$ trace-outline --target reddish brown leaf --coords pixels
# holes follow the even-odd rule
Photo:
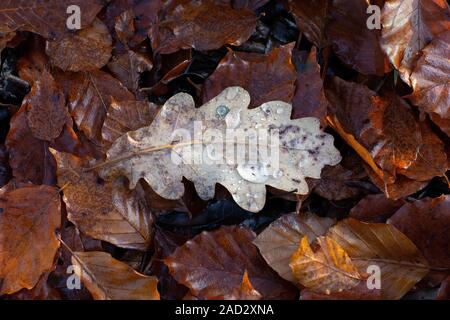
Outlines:
[[[367,195],[356,204],[350,211],[349,216],[358,220],[368,222],[380,222],[379,219],[383,220],[393,214],[398,209],[402,206],[404,202],[400,200],[395,200],[389,199],[383,194],[375,194],[371,195]]]
[[[46,186],[29,186],[12,191],[1,196],[0,201],[1,210],[0,219],[0,277],[2,281],[0,287],[0,294],[8,294],[16,292],[23,288],[30,289],[34,287],[43,273],[50,270],[54,263],[54,258],[60,242],[56,239],[55,230],[60,227],[60,217],[61,211],[59,194],[57,188]]]
[[[168,3],[168,5],[162,10],[163,16],[157,28],[152,28],[150,35],[152,43],[152,47],[157,53],[164,54],[171,53],[183,48],[187,48],[191,47],[200,51],[217,49],[226,44],[239,45],[246,41],[251,35],[255,28],[256,24],[256,16],[251,10],[244,8],[237,10],[233,9],[229,4],[217,4],[211,0],[188,1],[184,0],[175,0]]]
[[[431,120],[439,118],[446,122],[450,121],[450,82],[449,78],[450,70],[449,56],[450,48],[450,31],[447,31],[435,37],[431,43],[423,49],[422,57],[418,60],[415,68],[410,78],[414,91],[409,97],[411,101],[423,111],[431,114]],[[435,122],[439,125],[440,121]],[[450,17],[450,9],[448,14]],[[450,29],[450,22],[448,28]]]
[[[239,86],[244,88],[250,93],[251,99],[250,107],[255,107],[260,105],[265,102],[279,100],[286,102],[291,102],[295,89],[296,74],[291,59],[293,44],[290,44],[274,49],[266,55],[261,54],[229,51],[225,57],[219,64],[215,71],[206,81],[203,87],[203,99],[204,103],[210,100],[221,92],[226,88],[232,86]]]
[[[0,31],[4,28],[12,30],[28,31],[37,33],[48,39],[59,39],[68,31],[66,23],[68,17],[67,8],[71,5],[76,5],[80,7],[81,15],[81,28],[88,27],[95,18],[97,14],[102,8],[102,0],[35,0],[31,2],[27,0],[7,0],[0,3]]]
[[[326,38],[324,34],[327,14],[328,0],[313,0],[305,1],[289,0],[289,8],[296,20],[296,22],[300,30],[305,34],[307,38],[319,48],[326,46]]]
[[[90,71],[98,69],[106,65],[111,57],[112,43],[112,39],[106,26],[98,19],[93,22],[92,26],[72,34],[67,35],[59,41],[47,41],[46,50],[52,64],[60,68],[65,71]]]
[[[450,234],[449,230],[450,224],[450,196],[443,196],[434,199],[429,198],[405,204],[387,221],[408,236],[418,247],[432,267],[441,268],[450,268]]]
[[[435,36],[449,29],[450,29],[449,10],[448,3],[444,0],[386,0],[382,12],[382,26],[383,24],[381,44],[384,51],[390,60],[393,66],[398,69],[402,78],[405,83],[410,84],[410,76],[414,69],[421,50],[432,41]]]
[[[256,290],[266,299],[287,299],[295,297],[295,289],[268,267],[259,254],[252,242],[255,237],[254,233],[245,228],[234,226],[235,227],[224,226],[217,230],[210,232],[203,232],[179,248],[169,257],[164,260],[175,279],[190,288],[192,294],[201,299],[207,299],[221,295],[226,295],[240,285],[243,274],[247,270],[251,282]]]
[[[139,91],[139,78],[141,73],[145,71],[150,71],[154,65],[152,63],[145,55],[129,50],[126,53],[115,55],[112,60],[108,63],[108,67],[114,76],[121,81],[123,85],[131,91],[135,93],[136,96],[141,95]]]
[[[118,102],[113,100],[110,105],[102,129],[102,137],[105,142],[110,143],[114,142],[119,137],[129,131],[133,131],[150,124],[155,116],[159,109],[157,105],[144,101],[137,101],[133,100],[129,101],[122,101]]]
[[[375,29],[371,30],[367,27],[367,21],[369,16],[366,12],[369,4],[367,1],[355,0],[333,0],[328,8],[330,20],[326,27],[327,35],[337,56],[347,65],[363,74],[371,74],[382,75],[389,70],[389,66],[382,50],[379,44],[379,39],[381,34],[380,30]]]
[[[38,79],[34,83],[30,93],[25,98],[23,102],[24,107],[26,110],[28,125],[34,137],[43,140],[50,141],[58,137],[68,119],[69,115],[66,109],[64,95],[55,81],[49,72],[44,71]]]
[[[83,131],[88,138],[97,143],[101,142],[101,129],[109,106],[113,97],[116,101],[129,100],[134,100],[133,94],[126,89],[119,81],[103,71],[93,71],[95,72],[73,74],[69,73],[64,76],[69,85],[69,89],[68,98],[70,111],[79,129]]]
[[[11,126],[5,143],[9,153],[9,161],[14,179],[20,182],[31,182],[35,184],[46,184],[53,185],[56,181],[55,160],[48,150],[49,142],[43,141],[35,138],[28,125],[26,110],[22,107],[14,116],[11,120]]]
[[[327,107],[328,103],[325,97],[323,86],[323,82],[320,76],[320,67],[316,60],[316,50],[314,46],[306,59],[302,59],[296,64],[297,74],[296,88],[292,102],[293,109],[292,114],[292,118],[313,117],[319,118],[324,125],[327,112]]]

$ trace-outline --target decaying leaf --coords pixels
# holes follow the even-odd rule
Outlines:
[[[223,296],[213,297],[212,296],[211,300],[258,300],[263,299],[261,295],[258,291],[254,289],[250,281],[247,270],[244,274],[240,286],[234,289],[229,293]]]
[[[335,223],[334,219],[318,217],[316,214],[306,213],[299,214],[293,213],[284,215],[271,224],[262,232],[258,236],[254,241],[255,244],[266,261],[279,275],[285,279],[295,283],[297,282],[289,266],[290,259],[294,252],[298,250],[301,239],[306,236],[309,241],[313,242],[316,238],[325,234],[329,227]]]
[[[9,163],[12,170],[13,177],[16,181],[25,183],[30,182],[37,185],[44,184],[53,185],[56,179],[55,174],[55,161],[48,149],[50,143],[36,138],[28,125],[26,109],[22,108],[14,115],[11,121],[11,128],[6,139],[6,146],[9,153]]]
[[[126,88],[133,92],[137,95],[139,92],[139,78],[141,73],[145,71],[150,71],[153,66],[151,61],[144,55],[135,52],[129,49],[126,53],[115,55],[112,60],[108,63],[108,67],[111,71],[123,84]]]
[[[366,222],[381,222],[377,219],[384,219],[390,216],[398,210],[405,202],[401,200],[395,200],[389,199],[383,194],[372,194],[366,196],[357,203],[349,212],[349,216],[358,220]]]
[[[66,33],[71,31],[67,29],[67,21],[68,17],[67,12],[68,6],[75,5],[80,8],[81,16],[81,29],[89,26],[103,6],[101,0],[35,0],[31,2],[27,0],[7,0],[0,3],[0,30],[4,29],[26,31],[37,33],[48,39],[60,39]]]
[[[0,280],[0,294],[10,294],[18,291],[23,288],[30,289],[34,287],[44,272],[51,270],[54,264],[55,255],[59,247],[59,243],[54,232],[61,226],[61,206],[59,194],[56,188],[48,186],[33,186],[35,185],[17,189],[2,195],[0,199]]]
[[[203,232],[176,249],[174,253],[164,260],[176,280],[188,287],[193,295],[202,299],[207,299],[211,297],[225,296],[241,285],[244,272],[247,271],[250,281],[255,289],[262,295],[263,299],[287,299],[295,297],[295,288],[278,276],[264,261],[259,254],[257,249],[252,243],[255,237],[254,233],[246,228],[235,226],[223,226],[219,229],[211,232]]]
[[[427,198],[403,205],[387,222],[391,224],[406,235],[418,247],[432,267],[441,268],[450,268],[450,234],[449,230],[450,224],[450,195],[433,198]]]
[[[329,21],[326,26],[326,34],[337,56],[346,64],[363,74],[371,74],[382,75],[390,69],[379,43],[381,33],[379,29],[369,29],[367,24],[368,20],[367,8],[370,4],[369,1],[353,0],[333,0],[328,7],[329,15]]]
[[[341,221],[329,229],[326,236],[334,240],[345,250],[360,273],[366,273],[370,265],[380,267],[381,275],[381,294],[384,299],[399,299],[427,274],[429,270],[428,264],[423,256],[411,240],[401,232],[391,225],[380,223],[368,223],[360,222],[352,218],[348,218]]]
[[[294,55],[294,58],[301,58],[299,59],[295,59],[295,65],[297,70],[297,78],[295,92],[292,101],[293,110],[292,114],[292,118],[311,117],[315,117],[321,120],[321,123],[324,124],[327,113],[327,107],[328,103],[324,94],[323,81],[320,75],[320,67],[316,59],[317,52],[314,46],[311,51],[307,56],[302,58],[300,54]]]
[[[219,64],[215,71],[206,81],[203,87],[203,102],[205,103],[212,99],[228,87],[235,86],[240,86],[249,92],[252,99],[250,107],[256,107],[266,102],[279,100],[290,103],[294,95],[296,76],[295,69],[291,59],[293,44],[289,44],[279,48],[275,48],[269,53],[264,55],[255,53],[250,53],[229,51]]]
[[[35,81],[30,93],[25,98],[23,102],[25,106],[28,123],[29,128],[35,137],[42,140],[50,141],[58,137],[67,121],[69,115],[66,107],[63,93],[52,76],[48,71],[44,71],[39,79]]]
[[[328,2],[327,0],[312,0],[306,1],[288,0],[289,8],[295,18],[299,28],[306,36],[313,43],[319,48],[325,47],[326,43],[325,29],[327,12]]]
[[[256,25],[256,16],[252,11],[246,8],[242,8],[238,10],[232,8],[230,4],[216,3],[212,0],[187,1],[181,0],[176,0],[167,3],[167,6],[162,11],[164,14],[161,20],[158,24],[158,28],[152,28],[150,35],[152,42],[152,48],[158,53],[165,54],[174,52],[182,48],[193,48],[197,50],[208,50],[217,49],[225,44],[240,45],[248,39],[254,30]]]
[[[108,30],[104,23],[97,19],[93,22],[92,26],[72,34],[67,35],[59,41],[47,41],[46,50],[52,64],[60,68],[65,71],[90,71],[98,69],[106,65],[111,57],[112,44],[112,40]]]
[[[431,119],[433,120],[437,117],[449,121],[450,119],[450,82],[449,78],[450,70],[449,56],[450,48],[450,30],[435,37],[431,43],[423,49],[423,53],[421,57],[417,62],[416,67],[410,77],[412,86],[414,90],[413,94],[409,96],[411,102],[425,112],[432,114]],[[439,125],[439,120],[435,122]],[[450,9],[448,14],[450,16]],[[450,22],[448,28],[450,28]]]
[[[298,249],[292,256],[289,264],[296,279],[304,286],[312,290],[329,294],[333,292],[339,292],[356,286],[361,281],[362,277],[344,249],[331,238],[321,236],[316,239],[319,249],[314,252],[310,246],[307,236],[304,236],[300,242]]]
[[[145,199],[144,192],[139,185],[133,190],[129,190],[124,179],[119,178],[112,182],[104,182],[100,180],[95,172],[83,170],[87,165],[82,159],[52,150],[58,165],[58,185],[65,188],[63,198],[67,208],[68,218],[73,223],[84,233],[94,238],[110,242],[120,247],[142,250],[146,250],[150,243],[152,235],[152,216]]]
[[[386,0],[382,12],[382,31],[381,46],[395,68],[399,71],[402,78],[405,83],[410,84],[410,76],[414,69],[421,50],[432,41],[435,36],[450,29],[449,6],[445,0]]]
[[[92,295],[97,300],[159,300],[159,294],[157,288],[158,281],[156,277],[143,275],[137,272],[126,264],[115,259],[109,254],[105,252],[92,251],[94,252],[73,252],[72,257],[75,272],[81,279]]]
[[[215,183],[220,183],[232,194],[233,198],[242,208],[254,212],[260,211],[264,206],[266,195],[266,185],[300,194],[306,194],[309,189],[304,177],[320,178],[320,172],[324,165],[336,165],[340,160],[340,153],[333,147],[333,137],[320,131],[318,118],[308,118],[290,120],[291,105],[280,101],[268,102],[255,109],[249,110],[250,97],[247,91],[239,87],[231,87],[197,110],[191,96],[181,92],[169,99],[162,108],[151,125],[126,134],[118,139],[108,151],[106,163],[101,164],[100,175],[108,179],[122,175],[128,176],[130,183],[133,189],[140,178],[144,178],[159,195],[169,199],[180,199],[184,193],[183,177],[193,182],[201,199],[207,200],[213,198]],[[262,142],[259,148],[255,145],[251,146],[247,140],[256,139],[258,130],[274,137],[266,139],[267,145]],[[251,162],[244,159],[237,161],[235,149],[239,147],[241,154],[246,152],[249,145],[255,157]],[[272,156],[279,149],[279,157],[261,157],[263,151],[270,145]],[[197,132],[200,121],[201,132]],[[230,132],[235,134],[230,139]],[[277,147],[275,140],[280,140]],[[215,129],[214,133],[208,130]]]
[[[99,144],[101,143],[101,130],[109,106],[113,98],[115,101],[134,100],[134,95],[123,86],[119,81],[103,71],[92,71],[94,72],[76,73],[68,73],[64,75],[64,80],[68,82],[68,103],[69,109],[77,125],[85,134],[91,140]]]
[[[115,101],[113,98],[108,110],[101,132],[103,141],[107,143],[111,143],[121,136],[129,131],[133,131],[150,124],[157,113],[159,109],[157,105],[144,101],[129,100],[121,101]]]
[[[406,185],[408,177],[417,183],[411,183],[406,190],[403,186],[404,191],[409,190],[413,192],[419,189],[421,181],[427,181],[436,176],[443,175],[447,166],[443,142],[432,132],[427,123],[419,122],[406,101],[391,93],[380,96],[363,85],[348,82],[335,78],[326,92],[331,105],[330,109],[332,114],[329,118],[329,122],[370,167],[373,172],[368,172],[371,178],[389,198],[397,199],[405,194],[394,196],[395,192],[390,192],[389,188],[402,180]]]

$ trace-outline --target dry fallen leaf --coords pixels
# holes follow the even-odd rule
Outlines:
[[[402,78],[405,83],[410,84],[410,76],[414,69],[418,58],[422,49],[433,40],[435,36],[445,31],[450,29],[450,20],[448,19],[449,7],[445,0],[386,0],[382,12],[382,31],[381,46],[395,68],[399,71]]]
[[[65,73],[62,80],[68,82],[68,103],[69,109],[79,129],[83,131],[87,137],[97,144],[101,144],[101,130],[109,106],[113,98],[115,101],[134,100],[134,95],[123,86],[119,81],[103,71],[92,71],[94,72],[76,73]]]
[[[95,251],[91,252],[72,252],[72,264],[78,268],[73,269],[93,296],[95,300],[159,300],[159,294],[157,288],[158,281],[156,277],[142,275],[124,263],[113,258],[109,253]]]
[[[101,0],[35,0],[31,2],[27,0],[7,0],[0,3],[0,30],[4,29],[26,31],[37,33],[48,39],[60,39],[66,33],[71,31],[67,29],[66,23],[69,16],[67,13],[67,8],[72,5],[77,5],[82,13],[81,18],[81,29],[89,26],[103,6]]]
[[[349,216],[358,220],[366,222],[381,222],[376,220],[380,219],[384,219],[390,216],[401,207],[405,202],[401,200],[395,200],[389,199],[383,194],[372,194],[366,196],[359,201],[349,212]]]
[[[54,264],[55,255],[60,245],[55,234],[61,223],[61,204],[58,189],[48,186],[36,186],[32,185],[14,190],[5,194],[0,197],[0,280],[0,294],[10,294],[18,291],[23,288],[30,289],[34,287],[43,273],[51,270]]]
[[[247,271],[243,274],[242,282],[239,287],[235,288],[225,295],[210,298],[212,300],[258,300],[262,299],[262,295],[258,291],[254,289],[250,281]]]
[[[30,93],[25,98],[23,102],[27,117],[29,127],[34,137],[42,140],[51,141],[59,136],[64,126],[68,120],[69,115],[66,107],[63,93],[50,73],[46,71],[43,71],[39,79],[35,81]]]
[[[295,288],[278,276],[264,261],[259,255],[258,251],[252,243],[255,236],[253,232],[245,228],[236,226],[223,226],[219,229],[211,232],[203,232],[176,249],[172,255],[163,260],[169,268],[171,273],[177,281],[188,287],[193,295],[202,299],[209,299],[210,297],[225,296],[241,285],[243,273],[247,271],[253,287],[262,295],[263,299],[287,299],[295,297]]]
[[[311,117],[311,116],[320,119],[321,123],[324,124],[327,113],[327,107],[328,103],[324,94],[323,81],[320,76],[320,67],[316,59],[317,52],[314,46],[306,58],[296,60],[297,78],[295,92],[292,101],[293,111],[292,118]],[[298,53],[294,58],[301,56]]]
[[[103,141],[109,144],[113,143],[118,138],[129,131],[133,131],[150,124],[156,115],[159,109],[157,105],[146,101],[127,100],[123,101],[115,101],[113,98],[109,107],[101,132]]]
[[[279,48],[275,48],[267,54],[250,53],[229,51],[219,64],[214,72],[205,82],[203,89],[203,104],[212,99],[228,87],[235,86],[240,86],[249,92],[252,99],[250,107],[256,107],[266,102],[279,100],[290,103],[294,95],[295,88],[296,74],[294,66],[291,59],[293,44],[289,44]]]
[[[112,40],[108,30],[104,23],[97,19],[93,23],[90,27],[80,30],[75,33],[67,35],[59,41],[47,41],[46,50],[52,64],[60,68],[65,71],[92,71],[101,68],[106,65],[111,57],[112,44]]]
[[[432,267],[439,268],[450,268],[450,234],[449,230],[450,222],[450,195],[433,198],[427,198],[403,205],[387,222],[391,224],[406,235],[418,247]]]
[[[310,242],[313,242],[316,238],[325,234],[329,227],[334,224],[335,220],[330,218],[323,218],[311,213],[303,213],[299,214],[293,213],[284,215],[272,223],[258,235],[254,242],[261,254],[269,265],[283,278],[297,284],[297,282],[289,266],[290,259],[293,253],[298,250],[301,239],[306,235]]]
[[[411,240],[392,225],[380,223],[368,223],[360,222],[352,218],[348,218],[339,222],[328,230],[326,236],[334,240],[345,250],[360,273],[366,273],[369,266],[373,265],[379,267],[381,272],[381,296],[385,299],[399,299],[405,294],[430,271],[428,265],[423,256]]]
[[[362,277],[344,249],[331,238],[321,236],[316,239],[319,248],[314,252],[311,248],[307,236],[304,236],[300,242],[298,249],[292,256],[289,264],[296,279],[304,286],[312,290],[328,294],[341,291],[355,287],[360,281]]]
[[[423,111],[431,114],[431,119],[439,118],[449,122],[450,118],[450,82],[449,78],[450,70],[449,56],[450,48],[450,31],[447,31],[435,37],[431,43],[423,49],[423,53],[421,57],[417,62],[416,66],[410,78],[414,91],[409,97],[412,103],[417,106]],[[439,125],[439,120],[435,122]],[[448,14],[450,15],[450,9]]]
[[[149,71],[152,69],[153,65],[149,58],[142,54],[135,52],[129,49],[126,53],[115,55],[112,60],[108,64],[108,68],[117,79],[119,79],[126,88],[135,93],[136,97],[139,93],[139,80],[140,74],[145,71]]]
[[[251,10],[244,8],[238,10],[234,9],[228,4],[218,4],[211,0],[188,1],[180,0],[175,0],[167,3],[164,9],[162,18],[151,31],[149,35],[152,43],[152,47],[156,53],[163,54],[172,53],[180,49],[193,48],[200,51],[217,49],[226,44],[239,45],[246,41],[250,36],[254,30],[256,25],[256,16]]]
[[[126,182],[120,178],[112,182],[102,182],[94,171],[85,171],[83,166],[87,165],[82,159],[52,150],[58,164],[58,185],[65,188],[63,199],[66,204],[68,215],[68,220],[72,222],[84,233],[94,238],[110,242],[120,247],[136,249],[145,251],[149,245],[152,237],[152,226],[153,222],[151,213],[146,202],[144,192],[140,186],[131,191],[127,187]]]
[[[308,118],[290,120],[291,105],[280,101],[271,101],[251,110],[247,109],[251,99],[247,91],[239,87],[231,87],[197,110],[192,97],[183,93],[176,94],[166,102],[151,125],[126,134],[115,141],[107,153],[107,160],[100,164],[100,175],[106,179],[124,175],[130,179],[130,187],[134,188],[140,178],[145,179],[157,194],[169,199],[180,199],[184,193],[183,177],[193,182],[200,199],[207,200],[213,198],[215,183],[220,183],[232,194],[233,198],[242,208],[256,213],[263,208],[266,197],[266,184],[281,190],[291,191],[295,190],[299,194],[306,194],[309,189],[304,177],[320,178],[320,172],[324,165],[336,165],[340,160],[340,153],[334,148],[332,136],[320,131],[318,118]],[[255,125],[258,130],[264,130],[279,138],[279,159],[259,158],[255,164],[245,160],[238,164],[235,158],[236,143],[248,146],[245,135],[232,138],[227,137],[226,130],[233,132],[237,129],[256,134]],[[177,129],[187,129],[191,137],[198,137],[195,121],[202,121],[202,134],[208,135],[207,130],[213,128],[229,141],[216,137],[216,141],[206,139],[197,141],[175,134]],[[253,146],[253,152],[262,153],[263,143],[257,151]],[[224,146],[232,151],[220,152]],[[198,145],[205,145],[204,149],[199,151]]]

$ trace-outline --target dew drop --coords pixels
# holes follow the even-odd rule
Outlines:
[[[223,105],[219,105],[216,109],[216,113],[218,117],[223,118],[228,114],[230,110],[227,106]]]
[[[278,179],[282,177],[283,176],[283,172],[280,168],[279,170],[277,170],[273,173],[273,177],[274,179]]]
[[[267,166],[261,163],[256,163],[258,164],[246,164],[238,165],[237,170],[240,176],[245,180],[256,183],[263,183],[267,181],[269,177],[268,169]]]

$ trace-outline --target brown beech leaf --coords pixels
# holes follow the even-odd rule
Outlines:
[[[193,295],[201,299],[208,299],[219,296],[225,296],[241,285],[242,277],[246,270],[253,287],[262,295],[263,299],[291,299],[296,295],[295,288],[278,276],[264,261],[260,256],[257,249],[252,243],[255,237],[254,233],[246,228],[235,226],[222,226],[219,230],[208,232],[203,232],[176,249],[174,253],[164,260],[176,280],[188,287]]]
[[[147,101],[139,101],[133,100],[127,101],[120,101],[118,102],[113,99],[109,107],[102,129],[102,135],[103,141],[109,144],[113,142],[122,135],[129,131],[133,131],[150,124],[156,115],[159,109],[158,106]]]
[[[15,300],[61,300],[62,298],[57,289],[51,286],[50,286],[48,278],[49,278],[49,273],[44,273],[40,278],[36,285],[31,289],[22,289],[14,294],[5,296],[8,301],[10,299]]]
[[[411,240],[401,232],[391,225],[380,223],[367,223],[361,222],[352,218],[348,218],[339,222],[328,230],[326,236],[336,241],[347,253],[361,274],[366,273],[369,266],[374,265],[379,267],[381,272],[381,295],[383,299],[399,299],[405,294],[428,273],[429,269],[426,260]]]
[[[256,26],[256,16],[250,9],[242,8],[238,10],[234,9],[228,4],[217,4],[212,0],[187,1],[185,0],[175,0],[168,3],[168,5],[162,10],[163,16],[157,25],[158,28],[153,27],[150,36],[153,50],[157,53],[164,54],[172,53],[180,49],[193,48],[200,51],[217,49],[226,44],[239,45],[246,41],[252,34]]]
[[[35,0],[31,2],[27,0],[6,0],[0,2],[0,30],[5,28],[11,30],[29,31],[39,34],[48,39],[60,39],[63,35],[69,31],[66,25],[69,14],[67,14],[67,8],[72,5],[76,5],[80,7],[81,17],[81,29],[89,26],[103,6],[101,0]]]
[[[123,12],[118,16],[116,17],[114,27],[118,39],[123,45],[128,45],[129,40],[133,37],[135,32],[134,19],[134,14],[132,8]]]
[[[323,169],[321,177],[317,182],[313,188],[313,192],[328,200],[341,200],[354,197],[361,193],[360,189],[349,185],[349,182],[358,181],[366,176],[364,169],[360,166],[362,171],[352,170],[345,167],[341,164],[332,167],[328,166]]]
[[[60,40],[56,41],[47,41],[46,48],[46,52],[50,59],[51,63],[65,71],[90,71],[99,69],[106,65],[111,57],[112,45],[112,40],[106,25],[97,18],[90,27],[78,31],[72,34],[69,34]]]
[[[450,82],[449,78],[450,70],[449,56],[450,48],[450,30],[435,37],[431,43],[423,49],[423,53],[421,57],[417,62],[416,66],[410,78],[414,91],[409,97],[412,103],[419,107],[423,111],[432,114],[431,119],[433,120],[437,117],[450,122]],[[450,29],[450,21],[447,28]],[[439,125],[439,119],[436,123]],[[450,17],[450,9],[448,14]]]
[[[300,242],[299,246],[296,252],[291,256],[289,265],[296,279],[304,286],[314,291],[328,294],[341,291],[355,287],[360,281],[362,277],[344,249],[332,239],[327,237],[321,236],[316,239],[319,248],[314,252],[310,246],[307,236],[304,236]]]
[[[357,203],[350,211],[349,216],[358,220],[366,222],[380,222],[379,219],[384,220],[385,218],[390,216],[398,210],[405,202],[401,200],[395,200],[389,199],[383,194],[372,194],[366,196]]]
[[[69,116],[65,103],[64,95],[52,76],[47,70],[42,72],[40,77],[34,82],[30,93],[25,98],[23,102],[28,122],[28,125],[34,137],[43,140],[50,141],[58,137],[67,121]]]
[[[291,61],[293,44],[289,44],[279,48],[275,48],[268,54],[261,54],[229,51],[219,64],[215,71],[206,81],[203,87],[203,101],[204,103],[210,100],[221,92],[226,88],[232,86],[238,86],[242,87],[249,92],[252,98],[250,107],[255,107],[260,105],[265,102],[278,100],[290,103],[294,95],[295,88],[296,74],[294,66]]]
[[[329,227],[334,224],[335,220],[330,218],[322,217],[309,213],[303,213],[299,214],[293,213],[282,216],[271,224],[258,235],[254,242],[261,254],[269,265],[283,278],[292,282],[297,283],[289,265],[290,259],[293,253],[298,250],[301,239],[305,236],[312,242],[318,237],[325,234]]]
[[[262,299],[262,295],[256,290],[255,290],[250,281],[247,270],[246,270],[242,279],[242,283],[238,287],[234,289],[229,293],[222,296],[213,297],[209,298],[212,300],[258,300]]]
[[[72,222],[84,233],[96,239],[107,241],[121,247],[142,250],[146,250],[150,243],[152,235],[152,216],[146,202],[143,189],[138,186],[132,191],[128,189],[125,180],[120,178],[112,182],[104,182],[100,180],[95,172],[83,170],[86,164],[79,158],[52,150],[58,165],[58,185],[65,188],[63,197],[68,213],[68,220]]]
[[[139,92],[139,80],[140,74],[146,71],[150,71],[153,66],[152,62],[145,56],[143,54],[137,53],[129,49],[126,53],[115,55],[112,60],[108,63],[108,67],[115,77],[121,81],[123,85],[138,96]]]
[[[68,103],[70,111],[79,129],[85,133],[86,137],[99,144],[101,140],[101,130],[109,106],[113,98],[116,101],[129,100],[134,100],[134,95],[123,86],[120,81],[114,78],[110,75],[101,71],[94,71],[83,73],[67,73],[65,76],[69,84]]]
[[[61,204],[58,189],[48,186],[30,186],[17,189],[2,195],[0,199],[1,212],[0,217],[0,280],[0,294],[10,294],[16,292],[23,288],[30,289],[34,287],[43,273],[51,270],[53,266],[55,255],[59,247],[59,242],[55,236],[56,229],[60,228],[61,220]]]
[[[427,198],[403,205],[403,206],[387,221],[406,235],[418,247],[432,267],[439,268],[450,268],[450,234],[449,230],[450,224],[450,195],[433,198]]]
[[[370,30],[367,26],[367,21],[369,16],[367,13],[368,1],[354,0],[333,0],[328,8],[330,21],[326,27],[327,36],[337,56],[347,65],[363,74],[369,74],[382,75],[389,70],[389,66],[379,43],[381,32],[377,29]]]
[[[315,44],[319,48],[323,48],[326,44],[325,28],[327,15],[328,0],[312,0],[306,1],[288,0],[289,9],[293,14],[299,28],[311,42]]]
[[[386,0],[382,12],[382,31],[381,46],[395,68],[399,71],[402,78],[405,83],[410,84],[410,76],[414,69],[418,58],[420,57],[421,50],[431,42],[435,36],[450,29],[449,6],[445,0]]]
[[[302,59],[296,63],[297,73],[296,89],[292,101],[293,108],[292,117],[293,119],[304,117],[308,117],[312,116],[320,119],[322,124],[324,124],[327,113],[327,107],[328,103],[325,96],[323,86],[323,82],[320,75],[320,67],[316,59],[317,52],[314,46],[313,48],[306,58],[307,59]]]
[[[398,174],[417,181],[427,181],[434,177],[443,175],[447,166],[443,143],[431,130],[428,124],[417,120],[408,104],[402,99],[392,93],[388,93],[381,97],[363,85],[343,81],[335,77],[326,92],[332,114],[328,119],[330,124],[358,153],[373,171],[368,174],[374,182],[391,198],[396,199],[392,192],[388,192],[389,186],[397,182]],[[410,190],[416,191],[421,184],[417,183],[411,185],[402,191]],[[403,185],[409,181],[403,179]]]
[[[229,87],[202,107],[196,108],[192,97],[184,93],[178,93],[166,102],[151,125],[129,132],[117,139],[107,153],[107,160],[97,165],[103,178],[108,179],[123,175],[129,178],[131,189],[142,177],[156,193],[168,199],[180,199],[185,191],[183,177],[194,183],[195,189],[202,200],[208,200],[214,197],[216,183],[220,184],[228,190],[237,204],[248,211],[257,212],[263,208],[266,200],[266,185],[287,191],[296,190],[296,194],[307,194],[308,188],[305,177],[320,178],[320,172],[325,165],[336,165],[341,159],[340,154],[333,144],[333,137],[321,131],[318,118],[290,119],[291,105],[280,101],[273,101],[265,103],[258,108],[248,109],[250,101],[249,93],[240,87]],[[262,152],[267,146],[262,143],[258,146],[249,144],[246,132],[250,133],[255,127],[269,132],[273,130],[274,140],[278,137],[280,142],[276,148],[280,148],[279,157],[260,157],[253,162],[236,160],[233,152],[228,152],[240,145],[251,148],[253,152]],[[207,138],[213,127],[216,140],[197,138],[201,132],[194,133],[196,121],[202,121],[201,135]],[[227,132],[244,132],[238,137],[227,137]],[[204,153],[205,148],[210,151],[216,150],[217,158]],[[193,159],[204,159],[208,157],[207,161],[198,161]],[[183,135],[178,134],[182,128]]]
[[[36,138],[29,127],[27,119],[26,109],[20,108],[11,120],[10,127],[5,144],[9,154],[9,164],[11,168],[13,177],[18,182],[31,182],[35,184],[44,184],[53,185],[56,180],[56,164],[54,159],[48,149],[50,143]]]
[[[126,264],[111,257],[111,255],[105,252],[94,251],[92,252],[73,252],[72,257],[72,264],[78,267],[74,269],[76,274],[80,277],[83,283],[88,289],[95,300],[159,300],[159,294],[157,288],[158,281],[156,277],[143,275],[137,272]]]
[[[367,173],[371,180],[380,190],[384,192],[385,196],[389,199],[398,200],[412,194],[425,187],[428,183],[428,181],[418,181],[410,179],[402,175],[397,175],[394,182],[387,182],[383,180],[380,176],[373,172],[373,170],[368,166],[364,165]]]

